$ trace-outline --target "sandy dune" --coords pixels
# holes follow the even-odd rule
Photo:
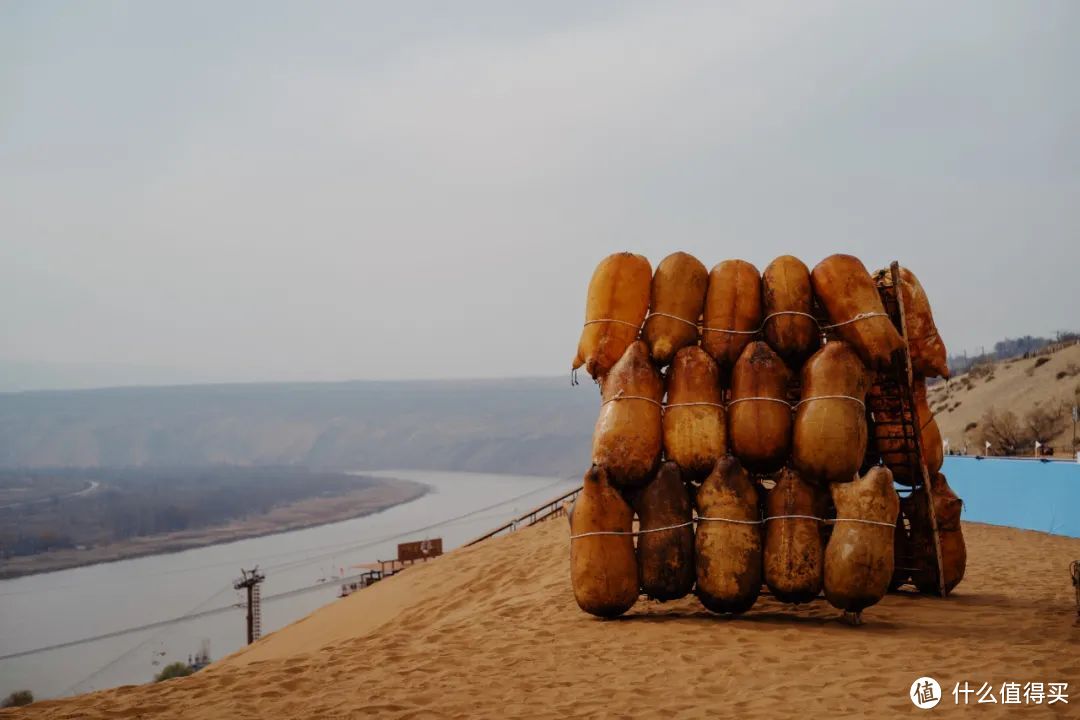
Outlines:
[[[955,377],[947,386],[943,382],[931,388],[928,398],[943,437],[949,440],[952,450],[961,451],[966,444],[971,455],[983,452],[980,424],[986,411],[992,407],[999,411],[1012,410],[1021,421],[1034,407],[1057,408],[1064,420],[1061,431],[1051,438],[1042,438],[1043,442],[1053,446],[1058,457],[1071,457],[1072,427],[1069,410],[1074,403],[1080,402],[1080,343],[1047,355],[1024,359],[1017,359],[996,363],[990,376],[974,377],[969,373]],[[1027,454],[1031,454],[1034,448],[1026,448]]]
[[[865,613],[866,625],[853,629],[836,621],[838,613],[821,601],[795,610],[764,597],[747,616],[732,620],[708,615],[693,597],[665,605],[641,601],[628,617],[605,623],[577,610],[569,584],[567,524],[559,520],[444,556],[338,602],[191,677],[155,685],[133,686],[35,705],[13,714],[20,718],[208,718],[483,717],[517,718],[616,717],[856,717],[919,713],[906,698],[910,684],[920,674],[934,675],[945,688],[946,697],[934,712],[957,713],[950,692],[956,682],[1070,682],[1071,705],[1022,709],[999,705],[965,709],[989,718],[1017,712],[1056,717],[1080,717],[1080,631],[1067,570],[1070,559],[1080,558],[1080,540],[974,524],[965,526],[970,552],[968,577],[949,600],[894,594]]]

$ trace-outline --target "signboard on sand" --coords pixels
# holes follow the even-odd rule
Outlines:
[[[436,538],[398,544],[397,560],[402,562],[420,560],[435,557],[443,554],[442,538]]]

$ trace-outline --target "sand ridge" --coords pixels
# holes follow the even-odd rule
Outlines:
[[[1058,409],[1064,417],[1068,417],[1068,408],[1077,401],[1080,390],[1080,374],[1074,374],[1080,363],[1080,343],[1045,355],[996,362],[990,375],[975,377],[968,373],[953,378],[947,385],[940,383],[930,388],[928,398],[943,437],[949,440],[951,449],[959,452],[967,445],[969,454],[982,453],[981,428],[985,412],[992,407],[999,412],[1012,410],[1020,421],[1036,406]],[[1055,437],[1042,439],[1045,443],[1054,446],[1056,457],[1071,458],[1072,424],[1069,420]],[[1034,448],[1024,448],[1029,455]],[[1063,409],[1059,407],[1062,402],[1067,406]]]
[[[866,625],[855,629],[838,622],[838,612],[822,601],[794,608],[764,596],[747,615],[733,620],[708,614],[693,597],[663,605],[643,600],[625,617],[610,622],[595,619],[576,608],[569,582],[567,523],[556,520],[446,555],[330,605],[192,676],[154,685],[131,686],[37,704],[13,713],[18,718],[358,718],[497,717],[501,718],[632,717],[855,717],[920,713],[907,698],[909,685],[922,674],[938,678],[947,696],[933,712],[953,714],[969,710],[991,718],[1020,711],[1046,717],[1074,717],[1080,701],[1080,635],[1067,564],[1080,555],[1080,540],[978,524],[965,524],[969,553],[968,576],[949,600],[894,593],[865,612]],[[1007,706],[954,707],[951,692],[954,682],[1070,682],[1071,704],[1019,709]]]

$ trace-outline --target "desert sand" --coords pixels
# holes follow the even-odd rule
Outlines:
[[[663,605],[643,600],[624,618],[606,622],[584,614],[575,605],[569,582],[567,522],[561,518],[443,556],[339,601],[188,678],[39,703],[12,713],[17,718],[361,718],[492,717],[505,718],[632,717],[884,717],[921,712],[908,701],[909,685],[922,674],[941,681],[946,696],[934,713],[1076,717],[1080,698],[1080,633],[1067,564],[1080,556],[1080,539],[966,523],[969,557],[967,578],[948,600],[895,593],[865,612],[861,628],[840,623],[837,611],[821,601],[795,608],[764,596],[747,615],[733,620],[707,614],[694,597]],[[973,684],[1034,681],[1070,683],[1071,704],[1024,708],[998,705],[964,708],[953,705],[952,686],[965,680]]]

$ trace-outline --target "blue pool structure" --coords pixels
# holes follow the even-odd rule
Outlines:
[[[947,456],[942,471],[953,489],[964,501],[963,520],[973,521],[1046,532],[1080,538],[1080,462],[1043,462],[1033,459],[986,458],[980,459],[964,456]]]

